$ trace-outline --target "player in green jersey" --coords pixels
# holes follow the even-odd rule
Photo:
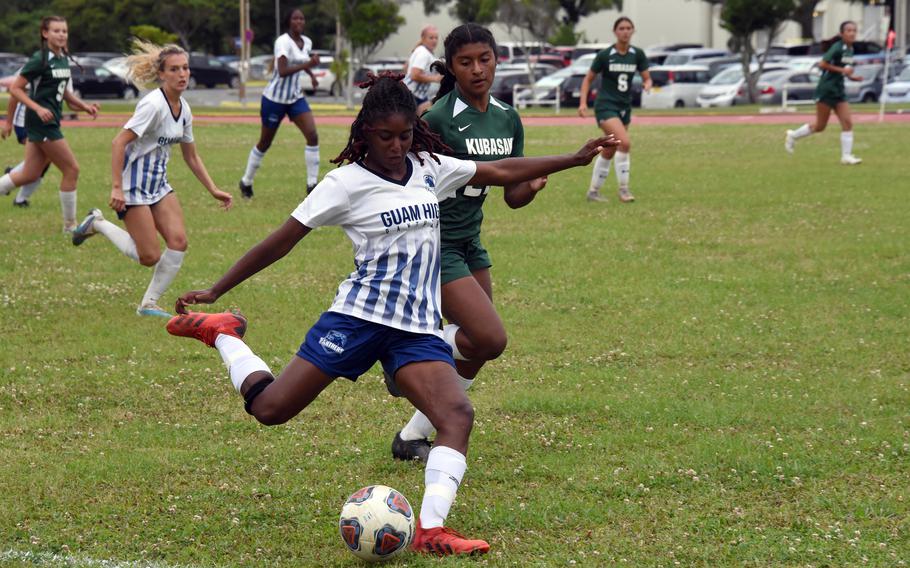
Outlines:
[[[598,53],[584,79],[581,87],[578,114],[584,118],[588,110],[587,100],[591,85],[598,73],[603,77],[595,102],[595,117],[598,125],[605,133],[614,135],[620,142],[619,148],[607,148],[594,163],[592,178],[586,197],[591,201],[605,201],[599,191],[609,174],[611,161],[615,154],[616,172],[619,188],[619,199],[623,202],[635,201],[629,189],[630,165],[630,151],[631,145],[628,131],[631,119],[632,83],[635,72],[641,73],[644,91],[650,90],[651,84],[648,60],[643,50],[630,44],[635,26],[628,17],[619,17],[612,27],[617,40],[614,44]]]
[[[483,216],[482,207],[489,190],[488,186],[468,185],[457,190],[455,196],[440,201],[442,312],[448,322],[443,329],[445,341],[452,348],[462,386],[467,390],[485,362],[497,358],[507,346],[506,330],[492,302],[491,260],[480,239]],[[422,117],[449,148],[452,157],[484,162],[523,155],[524,133],[519,115],[514,108],[490,96],[497,60],[495,39],[489,30],[476,24],[465,24],[455,28],[445,39],[445,64],[436,61],[432,70],[442,75],[441,87],[431,107]],[[425,461],[431,446],[428,439],[435,427],[419,410],[395,437],[392,446],[393,458]],[[546,184],[546,177],[504,187],[504,199],[512,209],[527,205]]]
[[[832,111],[837,115],[842,128],[841,139],[841,163],[845,165],[857,165],[863,161],[852,154],[853,141],[852,120],[849,105],[846,99],[844,83],[845,78],[855,81],[861,81],[862,77],[855,75],[853,67],[854,61],[853,45],[857,32],[857,24],[851,21],[845,21],[840,26],[840,34],[825,43],[826,51],[819,65],[822,75],[816,88],[816,121],[811,124],[807,123],[795,130],[787,130],[784,149],[789,153],[793,153],[796,140],[825,130]]]
[[[25,119],[28,141],[24,166],[18,171],[13,171],[0,177],[0,195],[6,195],[14,188],[39,180],[48,161],[58,167],[62,174],[60,196],[65,232],[70,232],[76,227],[76,194],[79,166],[60,129],[63,99],[74,110],[83,110],[95,118],[99,107],[94,104],[89,105],[74,95],[67,87],[70,80],[70,71],[67,52],[68,30],[66,20],[58,16],[49,16],[40,21],[41,47],[24,66],[9,89],[12,96],[27,107]],[[31,87],[27,94],[25,88],[29,83]]]

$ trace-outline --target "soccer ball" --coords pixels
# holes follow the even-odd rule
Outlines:
[[[374,562],[386,560],[395,556],[407,548],[413,540],[415,529],[415,516],[407,499],[399,492],[387,486],[381,485],[371,485],[358,490],[348,498],[342,509],[339,524],[340,535],[345,544],[352,553],[363,560]]]

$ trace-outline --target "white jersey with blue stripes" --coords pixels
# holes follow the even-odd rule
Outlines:
[[[134,132],[139,137],[127,145],[122,176],[122,187],[127,205],[146,205],[155,203],[172,190],[167,180],[167,167],[170,156],[170,146],[179,143],[190,143],[194,141],[192,129],[192,116],[190,108],[184,98],[180,97],[180,112],[175,116],[162,89],[155,89],[140,100],[133,115],[123,127]]]
[[[281,56],[285,57],[289,65],[299,65],[309,61],[312,48],[312,40],[306,36],[301,36],[303,40],[303,48],[299,47],[289,34],[285,33],[276,39],[274,46],[274,70],[271,78],[262,95],[274,102],[282,104],[292,104],[303,96],[301,78],[302,71],[281,77],[278,70],[278,61]]]
[[[13,126],[23,128],[25,127],[25,115],[27,107],[23,103],[18,103],[15,111],[13,117]]]
[[[407,156],[407,174],[404,180],[393,180],[369,170],[361,163],[347,165],[330,172],[291,215],[309,228],[331,225],[340,225],[353,243],[355,270],[340,285],[330,311],[410,332],[441,336],[441,257],[438,201],[451,195],[473,177],[476,171],[476,163],[439,155],[439,164],[428,153],[421,153],[423,166],[413,154]]]
[[[411,76],[412,70],[416,68],[429,75],[431,65],[436,59],[430,50],[421,43],[414,50],[410,56],[406,75],[403,81],[415,97],[427,99],[438,89],[438,83],[432,82],[419,82],[414,80]]]

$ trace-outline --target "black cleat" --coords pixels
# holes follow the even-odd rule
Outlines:
[[[405,441],[400,438],[400,430],[394,438],[391,449],[393,458],[404,461],[415,461],[426,462],[432,446],[432,443],[425,438],[411,441]]]
[[[308,184],[306,190],[306,194],[309,195],[313,190],[316,186],[318,184]]]
[[[4,174],[8,174],[12,171],[13,167],[11,166],[7,166],[4,171]]]
[[[25,201],[15,201],[13,202],[13,206],[23,208],[27,208],[30,206],[30,202],[27,200],[23,200]]]
[[[242,198],[247,199],[252,199],[253,195],[253,188],[252,184],[248,185],[241,180],[239,183],[239,187],[241,194]]]

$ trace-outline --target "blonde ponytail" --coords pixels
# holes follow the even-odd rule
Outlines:
[[[162,46],[136,38],[133,42],[133,53],[128,57],[126,62],[128,69],[127,77],[136,85],[140,87],[157,81],[159,71],[163,70],[165,60],[172,55],[187,55],[186,51],[178,45],[170,44]]]

